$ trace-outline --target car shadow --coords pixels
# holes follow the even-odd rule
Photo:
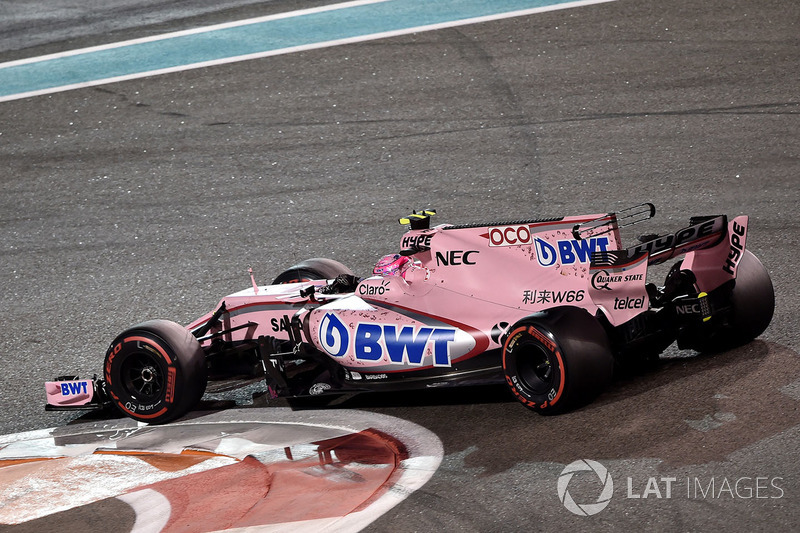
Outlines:
[[[800,424],[800,356],[782,345],[757,340],[743,347],[717,354],[669,354],[652,368],[618,375],[608,389],[590,404],[574,411],[555,416],[539,416],[518,403],[504,386],[471,387],[417,391],[400,393],[362,394],[336,401],[330,408],[367,410],[397,416],[425,426],[441,437],[447,454],[470,449],[465,463],[489,472],[506,469],[521,461],[546,461],[566,464],[578,458],[659,458],[666,465],[694,464],[723,459],[735,451]],[[510,440],[514,443],[514,454],[499,452]]]
[[[312,399],[308,401],[268,400],[264,394],[250,394],[250,401],[220,399],[202,402],[199,409],[208,410],[249,407],[290,407],[295,410],[313,409],[360,410],[387,414],[422,425],[438,435],[448,453],[470,450],[465,462],[489,472],[506,469],[521,461],[545,461],[565,464],[579,458],[658,458],[668,465],[692,464],[724,459],[732,452],[800,424],[800,356],[783,345],[757,340],[739,348],[716,354],[699,354],[668,349],[666,356],[650,368],[618,373],[608,389],[591,403],[577,410],[554,416],[540,416],[526,408],[513,397],[505,385],[436,388],[401,392],[363,393]],[[113,409],[78,417],[72,423],[119,417]],[[498,452],[510,441],[514,443],[514,454]]]

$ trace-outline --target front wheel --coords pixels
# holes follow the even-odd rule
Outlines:
[[[503,347],[503,367],[507,383],[515,397],[527,407],[542,414],[557,414],[583,405],[594,399],[610,383],[613,372],[614,362],[606,332],[597,320],[585,310],[577,307],[562,307],[534,314],[516,323],[510,330]]]
[[[204,353],[198,341],[188,330],[176,323],[165,320],[151,320],[128,329],[114,340],[107,352],[104,367],[104,376],[109,393],[115,406],[126,415],[138,421],[156,424],[171,421],[183,415],[196,406],[204,393],[207,382],[207,373]]]
[[[326,279],[333,279],[342,274],[354,275],[352,271],[340,262],[331,259],[323,258],[311,258],[289,268],[280,274],[273,280],[272,285]]]

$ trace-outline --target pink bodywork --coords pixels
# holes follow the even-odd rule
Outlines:
[[[748,224],[748,216],[739,216],[728,222],[727,237],[714,246],[687,252],[683,262],[683,268],[691,270],[697,278],[697,283],[700,290],[708,292],[735,278],[738,265],[745,248]]]
[[[94,385],[92,380],[70,380],[68,381],[46,382],[45,385],[47,404],[54,406],[80,406],[90,404],[94,396]]]
[[[612,325],[619,325],[649,309],[646,287],[648,263],[659,262],[645,252],[613,266],[590,266],[591,253],[622,250],[615,215],[587,215],[548,221],[512,224],[453,227],[445,225],[404,233],[399,250],[415,250],[401,271],[363,278],[353,293],[325,295],[318,292],[312,298],[300,296],[300,290],[328,285],[325,280],[251,288],[223,298],[227,311],[208,334],[241,327],[222,336],[227,341],[252,340],[264,335],[288,340],[291,320],[297,314],[303,325],[303,339],[358,376],[448,366],[501,346],[501,335],[518,320],[554,306],[569,305],[604,314]],[[734,277],[739,255],[723,270],[729,256],[743,251],[748,218],[738,217],[705,241],[669,250],[668,259],[685,253],[684,268],[696,269],[701,290],[710,290]],[[579,224],[603,219],[604,225],[578,240],[573,235],[573,228]],[[211,312],[187,326],[191,331],[201,326],[211,318]]]

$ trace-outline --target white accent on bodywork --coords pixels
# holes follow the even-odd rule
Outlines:
[[[352,295],[334,300],[320,307],[320,309],[331,310],[365,311],[374,311],[375,308],[359,297]]]

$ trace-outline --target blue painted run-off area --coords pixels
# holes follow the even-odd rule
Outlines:
[[[231,27],[215,28],[188,34],[168,34],[159,39],[84,50],[72,55],[64,55],[0,64],[0,99],[12,99],[14,95],[53,92],[60,87],[95,85],[103,80],[127,79],[161,71],[228,60],[300,47],[312,47],[316,44],[363,38],[372,35],[406,31],[433,25],[464,22],[483,17],[492,17],[551,6],[555,8],[585,3],[561,0],[388,0],[383,2],[341,4],[339,9],[301,11],[282,18],[268,17]]]

